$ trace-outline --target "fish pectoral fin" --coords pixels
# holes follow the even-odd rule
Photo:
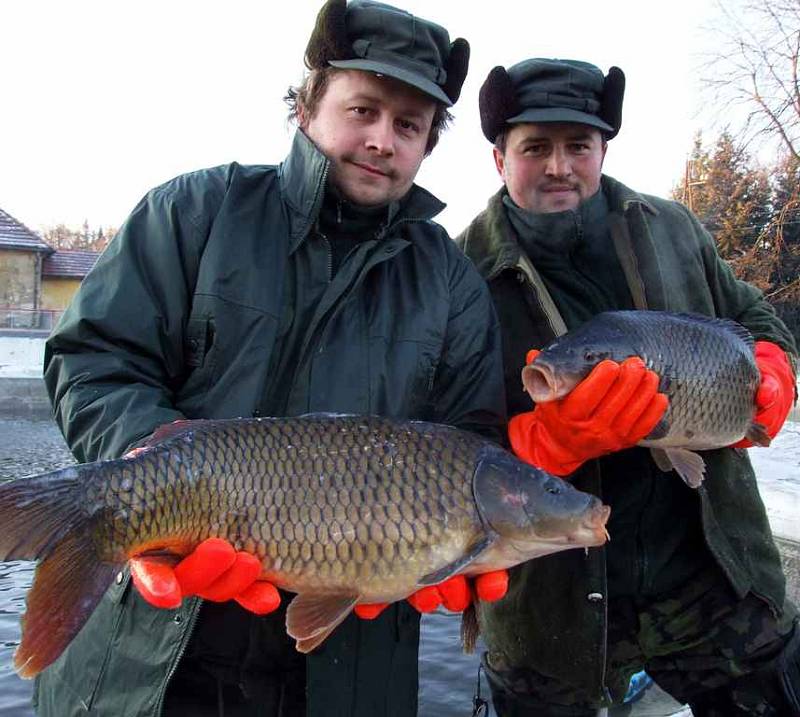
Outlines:
[[[466,554],[439,569],[425,575],[417,583],[418,588],[438,584],[455,575],[472,562],[483,552],[491,546],[494,541],[494,536],[486,535],[469,549]]]
[[[697,453],[685,449],[675,448],[664,449],[665,456],[670,462],[672,467],[690,487],[696,488],[703,482],[705,471],[705,463],[702,457]]]
[[[287,608],[286,623],[288,635],[296,640],[296,649],[303,653],[308,653],[324,641],[328,636],[349,614],[361,596],[354,594],[322,593],[318,594],[302,593],[295,596]]]
[[[755,445],[766,447],[770,445],[772,440],[766,430],[765,426],[762,423],[752,422],[748,428],[745,436],[749,441]]]
[[[657,448],[650,448],[651,457],[652,457],[657,467],[663,472],[669,472],[673,470],[673,465],[663,449]]]

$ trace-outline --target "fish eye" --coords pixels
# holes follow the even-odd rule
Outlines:
[[[591,351],[586,351],[584,355],[584,359],[588,362],[592,362],[596,360],[599,356],[597,354]]]
[[[562,492],[561,488],[562,487],[556,484],[552,483],[546,487],[546,492],[554,495],[558,495]]]

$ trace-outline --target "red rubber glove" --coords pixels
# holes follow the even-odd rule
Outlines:
[[[669,406],[667,396],[658,392],[659,376],[647,369],[640,358],[632,357],[619,364],[610,360],[602,361],[563,399],[538,404],[533,411],[517,415],[509,421],[508,433],[513,450],[518,457],[551,473],[561,476],[572,473],[587,460],[631,447],[651,433]],[[528,353],[527,362],[531,362],[539,352],[533,351]]]
[[[237,552],[228,541],[217,538],[209,538],[201,543],[187,556],[174,567],[157,557],[144,557],[134,558],[130,560],[131,573],[134,584],[144,599],[155,607],[174,608],[179,606],[183,598],[195,595],[216,602],[234,600],[251,612],[262,615],[274,611],[280,605],[280,596],[275,586],[268,582],[258,580],[261,570],[261,563],[254,555],[241,551]]]
[[[408,602],[421,613],[430,613],[442,605],[449,610],[460,613],[471,604],[473,597],[470,582],[462,575],[457,575],[437,585],[425,587],[408,597]],[[508,574],[506,570],[499,570],[476,576],[473,580],[473,587],[478,599],[488,602],[495,602],[506,595],[508,584]],[[354,611],[361,619],[374,619],[387,607],[389,603],[375,603],[355,605]]]
[[[761,375],[761,381],[755,398],[756,410],[753,421],[762,424],[771,438],[775,437],[782,427],[796,399],[796,380],[786,353],[776,344],[766,341],[755,341],[755,360]],[[754,445],[747,439],[743,439],[732,446],[738,448],[746,448]]]

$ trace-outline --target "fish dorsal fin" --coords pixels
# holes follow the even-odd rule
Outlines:
[[[743,341],[749,348],[754,349],[754,339],[750,331],[742,325],[732,319],[713,317],[686,312],[674,314],[677,317],[681,317],[714,326],[720,330],[727,331]]]
[[[455,575],[472,562],[482,553],[491,546],[494,541],[494,536],[485,535],[482,539],[475,543],[466,554],[439,569],[425,575],[417,583],[418,587],[422,587],[438,584]]]
[[[349,614],[359,599],[359,595],[343,593],[322,593],[318,594],[300,593],[292,600],[287,609],[286,622],[288,635],[296,640],[297,651],[308,653],[324,641],[328,636]]]
[[[703,482],[705,471],[705,463],[702,457],[698,453],[680,448],[665,448],[663,451],[666,459],[668,460],[672,467],[690,487],[696,488]]]

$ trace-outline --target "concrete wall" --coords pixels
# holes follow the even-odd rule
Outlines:
[[[45,336],[15,335],[10,331],[0,334],[0,378],[41,378],[44,352]]]
[[[18,309],[36,309],[37,295],[36,297],[38,268],[37,263],[38,253],[3,249],[0,252],[0,306]]]
[[[0,332],[0,418],[27,419],[43,419],[51,417],[51,409],[42,378],[42,369],[45,335],[13,335],[14,332]]]

